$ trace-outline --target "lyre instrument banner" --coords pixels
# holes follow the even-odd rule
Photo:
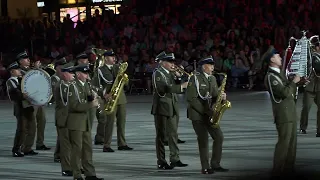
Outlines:
[[[33,105],[38,106],[42,106],[46,104],[51,100],[52,96],[52,89],[50,75],[46,72],[44,70],[38,69],[32,69],[34,70],[29,70],[23,77],[21,83],[21,89],[22,93],[26,94],[27,96],[28,101]]]

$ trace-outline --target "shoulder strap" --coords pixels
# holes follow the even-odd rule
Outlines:
[[[60,89],[60,97],[62,102],[64,106],[67,106],[68,105],[69,97],[70,85],[63,82],[65,81],[61,80],[60,83],[59,87]],[[65,86],[67,87],[66,91],[62,90],[64,88],[61,86]],[[66,100],[63,95],[64,93],[66,96]]]
[[[164,96],[165,98],[166,93],[165,93],[162,95],[159,93],[157,88],[156,81],[156,74],[157,72],[160,73],[160,74],[165,81],[166,85],[168,85],[167,79],[165,75],[158,69],[155,69],[155,70],[152,75],[152,79],[154,86],[155,91],[158,95],[158,96],[163,98]]]
[[[278,104],[282,102],[281,98],[278,102],[276,99],[275,99],[272,88],[270,77],[272,76],[277,79],[277,81],[283,85],[283,83],[281,79],[276,75],[273,73],[268,73],[267,79],[268,81],[269,90],[272,98],[274,102]]]
[[[100,68],[98,68],[98,75],[99,87],[101,85],[100,78],[101,77],[106,83],[107,84],[112,84],[113,82],[113,80],[108,80],[104,77],[102,72]]]
[[[195,83],[195,84],[197,91],[199,97],[204,100],[207,100],[212,98],[210,94],[206,94],[205,96],[202,96],[200,92],[200,87],[198,79],[197,75],[198,76],[201,74],[199,73],[198,73],[194,75]]]

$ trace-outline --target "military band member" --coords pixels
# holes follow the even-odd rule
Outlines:
[[[75,65],[84,64],[89,64],[88,55],[87,56],[86,52],[81,52],[83,53],[78,54],[75,59],[76,60]]]
[[[74,179],[78,180],[82,180],[81,171],[81,164],[84,170],[84,174],[87,180],[103,180],[103,178],[96,178],[95,168],[92,161],[92,143],[91,134],[92,126],[89,114],[90,109],[98,106],[98,99],[88,98],[93,96],[91,96],[88,84],[84,83],[88,80],[89,65],[79,65],[73,68],[76,76],[75,83],[70,87],[68,95],[69,100],[68,101],[68,115],[66,124],[69,132],[69,137],[71,145],[72,150],[71,159],[71,165]]]
[[[35,136],[36,132],[36,122],[35,115],[32,115],[28,114],[27,117],[28,124],[28,128],[26,137],[24,141],[23,148],[24,155],[37,155],[38,153],[32,150],[32,146],[34,145]],[[26,51],[23,51],[17,55],[15,60],[19,65],[21,71],[22,77],[30,68],[30,60],[28,55]],[[29,112],[35,113],[35,107],[34,107],[26,101],[25,100],[24,107],[22,108],[27,108],[30,110]],[[40,66],[39,62],[38,62],[34,65],[36,66]]]
[[[60,82],[59,74],[58,76],[60,69],[60,67],[59,66],[67,63],[66,58],[64,56],[60,56],[54,61],[55,71],[56,71],[55,74],[54,73],[51,77],[51,81],[52,89],[55,89],[55,85],[58,84],[59,80]],[[51,101],[53,104],[54,100],[54,93]]]
[[[308,133],[306,131],[307,129],[310,109],[313,102],[316,104],[318,109],[317,114],[317,128],[316,137],[320,137],[320,49],[319,44],[318,42],[315,46],[315,52],[312,53],[312,65],[313,69],[310,76],[309,81],[310,81],[306,86],[304,90],[303,101],[303,105],[300,118],[300,133],[304,134]]]
[[[58,141],[60,149],[59,153],[60,157],[62,172],[62,176],[72,176],[72,169],[70,163],[71,150],[71,146],[69,138],[69,132],[67,127],[68,109],[69,94],[70,88],[73,84],[74,74],[72,74],[73,67],[73,63],[67,63],[69,64],[59,65],[57,66],[62,70],[58,74],[61,80],[57,83],[55,87],[54,92],[56,98],[55,105],[55,123],[57,128],[58,136]]]
[[[177,142],[178,138],[177,131],[177,116],[179,116],[178,99],[176,93],[182,93],[184,88],[186,88],[188,83],[186,82],[182,84],[176,84],[174,80],[176,75],[173,73],[175,65],[174,66],[175,59],[173,53],[167,54],[163,52],[156,57],[160,60],[160,66],[153,74],[152,79],[152,83],[154,88],[153,101],[151,113],[154,117],[156,132],[156,145],[157,163],[159,169],[172,169],[175,167],[183,167],[188,166],[180,161],[178,144]],[[170,166],[167,162],[165,156],[164,140],[167,133],[168,142],[170,153]]]
[[[100,118],[98,121],[97,133],[95,139],[95,143],[97,144],[103,140],[104,142],[103,152],[114,152],[114,150],[110,147],[112,138],[114,123],[116,119],[117,131],[117,138],[118,150],[133,150],[133,148],[129,147],[126,142],[125,137],[126,112],[126,102],[127,104],[126,96],[123,90],[122,91],[119,98],[114,112],[110,115],[106,115],[106,116],[103,122]],[[105,61],[104,66],[98,68],[96,75],[93,80],[94,85],[98,87],[102,86],[103,91],[102,96],[108,101],[111,95],[110,92],[119,70],[119,66],[116,62],[115,53],[111,50],[104,53]]]
[[[24,108],[22,107],[23,95],[21,92],[20,88],[21,88],[20,84],[21,78],[21,72],[19,66],[17,62],[14,62],[8,66],[7,70],[10,71],[11,76],[7,81],[6,83],[8,96],[11,101],[12,103],[13,101],[14,111],[14,116],[16,117],[17,121],[17,125],[12,152],[12,156],[15,157],[23,157],[24,155],[21,151],[21,147],[24,141],[25,136],[26,134],[24,126],[24,122],[27,122],[28,115],[33,114],[31,113],[33,112],[29,113],[26,111],[31,109],[29,108]]]
[[[274,118],[274,122],[278,133],[278,141],[275,148],[273,164],[273,172],[276,175],[285,175],[294,169],[295,162],[296,158],[297,136],[297,115],[295,103],[295,93],[297,85],[296,85],[300,80],[299,75],[295,75],[292,81],[289,81],[285,75],[280,69],[281,69],[282,60],[278,52],[277,52],[272,45],[264,55],[263,59],[267,61],[269,65],[269,68],[265,78],[265,84],[269,92],[271,99]]]
[[[60,96],[60,94],[55,93],[56,86],[59,85],[60,85],[60,78],[62,74],[61,73],[61,68],[63,68],[63,66],[67,64],[65,57],[61,57],[63,58],[59,58],[56,62],[55,60],[55,68],[56,72],[52,77],[51,75],[51,80],[53,93],[53,97],[54,99],[56,95]],[[54,154],[54,162],[60,162],[60,144],[59,137],[58,126],[57,129],[57,139],[56,146]]]
[[[223,134],[220,127],[215,128],[211,126],[210,119],[213,115],[213,111],[212,107],[214,102],[218,95],[218,87],[216,79],[212,74],[214,70],[214,61],[212,57],[206,57],[199,61],[199,66],[201,67],[201,71],[197,73],[190,78],[186,93],[187,97],[188,106],[187,113],[188,118],[192,121],[193,128],[197,136],[198,145],[202,170],[202,174],[213,174],[214,171],[221,172],[225,172],[229,169],[222,168],[220,164],[222,154]],[[213,141],[212,150],[211,160],[209,164],[209,149],[208,134],[212,137]],[[223,100],[226,100],[226,94],[223,92],[221,95]]]
[[[34,112],[36,120],[36,130],[37,134],[36,145],[36,150],[49,150],[52,149],[44,145],[44,133],[46,124],[46,120],[44,108],[43,106],[34,106]],[[31,69],[29,56],[28,55],[26,51],[23,52],[17,55],[17,61],[20,65],[22,75],[24,75],[28,72],[27,71]],[[41,64],[40,61],[36,61],[35,63],[34,61],[34,67],[32,68],[40,68]],[[32,142],[32,143],[28,141],[25,143],[30,144],[34,144],[34,142]]]

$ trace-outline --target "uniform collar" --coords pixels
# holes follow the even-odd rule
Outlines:
[[[278,73],[282,72],[281,71],[280,69],[275,67],[270,67],[269,65],[269,68]]]
[[[86,83],[78,79],[79,82],[83,87],[85,84]]]
[[[169,74],[169,71],[163,67],[161,66],[162,69],[168,74]]]
[[[209,79],[210,75],[206,74],[208,73],[203,72],[203,73],[207,79]]]
[[[108,68],[109,69],[111,70],[113,67],[113,65],[106,65]]]

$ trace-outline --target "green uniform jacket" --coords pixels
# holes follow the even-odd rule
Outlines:
[[[155,71],[152,78],[152,82],[154,89],[153,98],[153,102],[151,112],[151,114],[171,117],[175,115],[179,115],[178,101],[177,97],[175,93],[182,93],[182,89],[180,84],[176,84],[174,80],[175,77],[173,73],[170,72],[168,73],[161,67]]]
[[[209,78],[208,78],[203,74],[205,73],[198,73],[195,75],[191,76],[189,82],[186,93],[186,98],[188,103],[187,116],[190,120],[203,120],[205,115],[210,115],[207,113],[212,112],[212,106],[214,102],[218,95],[218,87],[215,76],[209,76]],[[204,97],[208,94],[212,97],[208,99],[205,98],[203,100],[200,96]],[[198,85],[196,85],[196,82],[198,82]],[[198,92],[199,89],[199,94]]]
[[[70,84],[66,83],[65,82],[61,80],[55,86],[54,92],[55,102],[55,125],[59,127],[65,127],[67,126],[68,112],[68,102],[70,98],[69,98]]]
[[[94,86],[98,87],[102,86],[103,92],[101,92],[100,91],[99,96],[103,97],[104,93],[110,93],[110,92],[119,70],[119,65],[117,64],[115,65],[113,65],[113,70],[111,70],[105,65],[101,67],[97,68],[97,72],[94,73],[94,78],[92,79],[92,83]],[[126,104],[127,102],[126,96],[124,91],[122,88],[117,104]]]
[[[93,108],[89,102],[87,100],[89,94],[90,96],[90,91],[87,83],[84,83],[84,87],[79,80],[75,80],[75,84],[74,82],[73,85],[70,85],[70,90],[68,94],[69,98],[69,109],[67,121],[67,128],[71,130],[83,131],[87,131],[91,130],[92,127],[91,122],[89,115],[89,111],[92,107]]]
[[[274,117],[275,123],[278,124],[286,123],[296,121],[297,116],[296,111],[295,101],[294,101],[296,89],[297,85],[293,82],[288,80],[285,76],[283,72],[279,73],[269,68],[265,78],[265,84],[270,94],[270,99],[271,99]]]
[[[8,96],[10,99],[14,104],[14,113],[12,113],[16,116],[20,116],[23,111],[33,111],[33,107],[29,107],[23,108],[23,101],[26,101],[23,97],[21,90],[20,82],[19,82],[18,78],[14,77],[10,77],[6,82],[7,92]]]
[[[51,75],[51,83],[53,95],[52,99],[55,101],[55,95],[56,97],[55,91],[56,85],[61,84],[59,83],[60,79],[57,75],[53,75],[52,77]]]
[[[316,72],[312,70],[311,75],[309,79],[310,83],[309,82],[305,88],[305,91],[312,92],[316,92],[320,91],[320,77],[318,77],[320,72],[319,71],[317,75]],[[315,67],[315,69],[320,69],[318,68],[320,65],[320,54],[316,53],[313,53],[312,56],[313,67]]]

